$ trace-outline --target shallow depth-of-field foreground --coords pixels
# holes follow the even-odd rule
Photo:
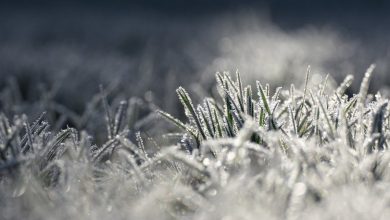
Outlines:
[[[0,219],[225,219],[390,219],[390,155],[389,151],[390,131],[390,108],[387,97],[382,97],[380,93],[368,94],[370,81],[374,66],[370,66],[361,82],[359,93],[351,96],[346,93],[354,78],[351,74],[335,89],[327,76],[319,85],[310,84],[310,68],[304,80],[304,88],[275,88],[279,85],[268,85],[261,81],[251,86],[242,85],[239,74],[218,73],[215,97],[205,99],[198,103],[193,102],[184,88],[179,87],[176,91],[187,120],[180,120],[150,103],[144,103],[147,107],[141,107],[140,100],[133,98],[127,100],[112,102],[108,98],[110,88],[101,87],[101,92],[89,102],[83,115],[77,115],[60,105],[49,104],[58,111],[54,117],[50,112],[31,119],[24,115],[8,116],[0,114]],[[83,128],[102,126],[106,131],[104,137],[96,137]],[[47,116],[55,119],[54,125],[48,123]],[[159,132],[150,132],[140,127],[148,127]],[[65,128],[68,123],[68,128],[58,132],[56,128]]]

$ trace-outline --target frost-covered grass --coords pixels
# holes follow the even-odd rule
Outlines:
[[[328,84],[327,76],[320,85],[311,85],[309,68],[303,89],[297,89],[292,85],[289,89],[277,88],[274,92],[269,85],[256,82],[256,88],[242,85],[239,73],[233,78],[227,73],[216,74],[219,97],[207,98],[197,106],[183,87],[176,90],[188,120],[182,121],[161,110],[139,117],[134,99],[118,102],[112,107],[107,99],[107,90],[102,88],[101,92],[82,116],[76,116],[65,110],[61,113],[75,122],[98,125],[90,115],[95,115],[97,107],[103,109],[105,137],[91,137],[80,125],[78,129],[70,128],[57,132],[51,130],[43,114],[33,121],[22,115],[9,119],[4,114],[0,116],[0,219],[224,219],[390,219],[390,194],[387,190],[390,186],[390,154],[388,150],[390,138],[390,124],[388,100],[380,94],[368,94],[369,83],[374,66],[370,66],[362,81],[359,93],[350,97],[345,94],[354,77],[349,75],[337,89]],[[137,131],[141,123],[160,130],[160,135]],[[166,125],[161,126],[156,117],[156,113],[167,120]]]

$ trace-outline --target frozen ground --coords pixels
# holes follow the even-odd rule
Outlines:
[[[145,11],[119,11],[64,8],[52,11],[34,8],[13,11],[2,9],[0,19],[0,219],[276,219],[389,219],[390,156],[388,150],[390,122],[388,101],[389,43],[385,9],[378,10],[377,14],[333,10],[331,16],[319,12],[320,4],[311,11],[303,9],[284,11],[283,7],[271,12],[234,8],[216,13],[211,9],[201,15],[196,7],[190,15],[165,9],[157,13],[153,7]],[[237,68],[241,77],[236,76]]]

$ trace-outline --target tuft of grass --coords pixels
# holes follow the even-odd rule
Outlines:
[[[310,71],[308,67],[303,89],[296,89],[293,84],[289,89],[278,88],[272,93],[269,85],[256,82],[256,88],[245,86],[238,71],[234,79],[226,72],[216,74],[219,97],[211,98],[207,97],[198,104],[194,103],[185,89],[180,87],[176,91],[187,119],[180,120],[161,110],[156,112],[178,128],[173,134],[163,127],[161,136],[136,131],[141,125],[158,126],[157,118],[150,114],[137,121],[136,117],[142,115],[136,98],[124,101],[109,102],[106,92],[102,89],[98,99],[103,105],[100,117],[106,122],[100,126],[108,132],[103,142],[98,144],[85,130],[71,128],[58,131],[51,129],[44,113],[31,123],[26,115],[15,116],[12,120],[0,113],[0,218],[13,219],[26,215],[36,219],[58,217],[84,219],[108,218],[123,219],[260,219],[324,219],[343,218],[348,219],[365,216],[369,219],[386,219],[390,217],[386,190],[390,185],[390,154],[389,149],[390,133],[389,100],[378,93],[374,96],[368,94],[369,79],[373,68],[369,68],[363,81],[359,94],[349,96],[344,94],[354,78],[348,75],[338,88],[330,88],[327,76],[320,85],[309,84]],[[82,123],[88,123],[93,114],[89,113]]]

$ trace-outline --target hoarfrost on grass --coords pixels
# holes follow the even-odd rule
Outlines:
[[[105,121],[106,134],[103,143],[96,143],[86,131],[69,128],[58,132],[49,128],[44,115],[40,116],[34,121],[25,116],[16,116],[11,120],[2,113],[0,117],[0,213],[2,219],[28,218],[33,219],[102,219],[106,218],[123,219],[332,219],[388,219],[390,215],[390,195],[387,191],[390,186],[390,154],[388,150],[390,125],[388,100],[380,94],[372,95],[368,93],[369,79],[374,67],[370,67],[363,81],[359,94],[351,97],[344,94],[354,77],[348,75],[338,88],[328,83],[329,78],[323,78],[320,84],[311,84],[309,70],[302,91],[292,85],[289,89],[277,88],[274,92],[269,85],[257,82],[255,88],[243,85],[238,72],[234,78],[227,72],[217,74],[219,97],[206,98],[197,105],[183,87],[176,91],[188,119],[182,121],[162,110],[143,117],[137,122],[135,99],[119,102],[109,102],[104,87],[98,97],[103,104],[101,114]],[[137,132],[136,124],[157,126],[155,113],[167,120],[163,135],[152,135],[147,132]]]

